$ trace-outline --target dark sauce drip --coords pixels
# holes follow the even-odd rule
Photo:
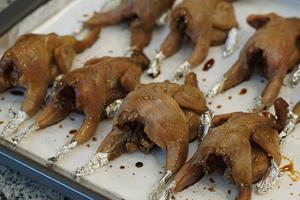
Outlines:
[[[221,109],[222,107],[222,105],[218,105],[217,108],[217,109]]]
[[[228,99],[231,100],[232,98],[232,96],[229,96]]]
[[[202,70],[204,71],[208,71],[211,67],[212,68],[215,62],[216,61],[212,58],[208,60],[205,64]]]
[[[134,165],[138,168],[139,168],[143,167],[143,163],[142,162],[138,162]]]
[[[71,130],[70,129],[69,134],[73,134],[77,133],[77,130]]]
[[[269,117],[270,117],[270,112],[265,111],[261,113],[264,115],[262,116]]]
[[[295,171],[294,164],[294,163],[292,159],[285,156],[283,156],[284,159],[289,161],[289,164],[286,165],[280,168],[281,172],[288,172],[289,174],[288,176],[290,177],[292,181],[296,182],[296,181],[300,180],[300,172],[296,170]]]
[[[121,167],[120,165],[120,169],[125,169],[125,166],[122,165]]]
[[[3,124],[4,122],[5,121],[0,121],[0,124]]]
[[[245,88],[241,89],[241,91],[239,93],[239,95],[243,95],[247,93],[247,89]]]
[[[16,96],[23,96],[24,94],[24,92],[19,90],[14,90],[10,91],[10,93]]]
[[[92,141],[97,141],[97,139],[98,138],[94,137],[93,136]]]
[[[90,144],[85,145],[88,147],[90,147]]]

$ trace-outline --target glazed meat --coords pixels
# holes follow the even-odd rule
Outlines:
[[[261,74],[269,79],[269,83],[261,95],[261,102],[256,106],[258,111],[273,104],[280,91],[285,76],[300,60],[300,18],[284,18],[274,13],[270,14],[262,15],[250,15],[247,19],[248,24],[256,29],[256,33],[250,38],[242,50],[238,60],[224,76],[224,83],[221,84],[220,91],[227,90],[248,79],[250,76],[251,69],[256,66],[260,68]]]
[[[188,151],[188,143],[198,135],[200,123],[200,115],[208,110],[203,93],[195,86],[197,82],[195,74],[190,74],[185,86],[183,86],[168,82],[158,83],[151,83],[139,86],[133,91],[127,95],[119,110],[117,115],[114,119],[114,124],[112,130],[101,144],[98,150],[98,154],[108,155],[106,161],[110,161],[118,157],[123,153],[135,151],[139,149],[148,154],[155,145],[167,151],[166,172],[172,174],[177,172],[184,163],[186,159]],[[76,175],[86,175],[89,170],[85,171],[84,168],[79,168]],[[99,167],[106,163],[99,163]]]
[[[81,52],[92,45],[97,40],[99,32],[98,28],[92,29],[85,39],[78,41],[74,36],[60,36],[54,33],[45,35],[33,34],[28,34],[21,36],[11,48],[6,51],[1,59],[0,64],[1,71],[0,74],[0,93],[12,87],[21,86],[27,88],[27,93],[24,101],[21,110],[31,117],[38,111],[43,101],[47,91],[48,85],[52,83],[57,75],[62,73],[63,74],[69,71],[72,65],[73,60],[76,54]]]
[[[137,50],[143,50],[151,42],[152,32],[159,18],[172,7],[174,0],[159,0],[161,1],[153,0],[122,0],[121,5],[117,8],[111,11],[95,13],[85,24],[90,27],[102,27],[119,23],[125,20],[129,20],[132,35],[131,38],[131,47]]]
[[[286,124],[286,118],[288,110],[288,105],[283,99],[277,99],[275,104],[276,114],[278,118],[277,122],[271,118],[266,117],[253,113],[244,113],[240,112],[220,115],[214,117],[211,130],[204,138],[199,146],[197,151],[193,156],[181,169],[175,177],[176,185],[176,192],[180,191],[202,178],[205,173],[213,171],[218,168],[225,170],[225,176],[235,183],[239,188],[238,200],[247,200],[251,199],[251,190],[252,184],[260,180],[265,174],[270,164],[270,159],[268,155],[272,157],[279,167],[281,161],[280,144],[280,140],[278,134],[283,128],[282,124]]]
[[[148,59],[144,55],[139,52],[131,58],[119,57],[109,57],[97,58],[87,61],[83,67],[66,74],[57,84],[54,95],[51,101],[43,111],[36,121],[37,129],[42,129],[52,125],[62,120],[72,111],[84,112],[85,119],[81,127],[77,132],[73,140],[77,142],[77,144],[81,144],[89,140],[93,135],[100,119],[105,106],[110,104],[117,99],[122,98],[130,91],[134,89],[139,83],[140,76],[149,63]]]
[[[227,37],[227,35],[230,29],[238,26],[231,1],[227,0],[184,0],[172,10],[171,31],[160,47],[160,53],[163,58],[172,56],[174,54],[179,50],[183,41],[185,34],[195,46],[191,57],[188,59],[187,64],[193,67],[195,67],[203,62],[207,55],[210,46],[220,45],[224,43]],[[148,73],[154,77],[158,76],[159,72],[150,68]]]

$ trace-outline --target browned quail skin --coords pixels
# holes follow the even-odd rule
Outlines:
[[[63,74],[68,72],[72,65],[75,55],[83,51],[90,46],[97,40],[99,32],[99,28],[93,28],[88,34],[85,39],[78,41],[74,36],[60,36],[54,33],[44,35],[38,34],[27,34],[20,36],[12,47],[5,52],[0,61],[0,66],[1,70],[0,75],[0,93],[10,88],[19,86],[27,88],[27,93],[21,109],[23,111],[31,117],[38,111],[43,101],[46,94],[48,85],[52,83],[57,75],[61,73]]]
[[[143,138],[147,138],[148,143],[150,142],[167,151],[166,171],[177,172],[186,160],[188,149],[188,143],[196,137],[200,123],[200,115],[208,110],[203,93],[196,87],[197,81],[194,73],[189,74],[185,85],[180,85],[168,82],[158,83],[152,83],[138,86],[135,90],[128,94],[117,115],[114,119],[114,124],[112,130],[99,147],[98,152],[104,153],[108,153],[108,159],[112,160],[127,152],[136,151],[142,142],[138,140],[133,140],[137,133],[144,135]],[[128,144],[137,146],[135,148],[128,148]]]
[[[152,36],[152,32],[156,25],[156,21],[167,11],[173,6],[174,0],[124,0],[119,7],[113,10],[105,12],[99,12],[94,14],[90,19],[85,22],[86,25],[90,27],[102,27],[119,23],[125,20],[129,20],[130,25],[131,29],[131,46],[138,50],[143,50],[150,43]]]
[[[149,61],[145,55],[140,52],[135,52],[131,58],[121,57],[105,57],[92,59],[86,62],[83,68],[80,68],[68,73],[59,81],[57,86],[55,89],[55,94],[50,104],[46,107],[38,118],[36,122],[39,128],[42,129],[52,125],[62,120],[72,111],[84,112],[85,119],[81,127],[77,132],[74,139],[79,145],[89,140],[94,134],[102,114],[104,107],[110,104],[116,100],[125,97],[127,93],[133,90],[139,83],[140,77],[143,69],[147,68]]]
[[[282,122],[277,122],[270,118],[253,113],[247,113],[238,112],[214,116],[212,128],[209,133],[205,136],[197,151],[193,156],[180,170],[175,177],[176,185],[175,193],[193,184],[203,177],[206,172],[211,172],[220,166],[226,172],[223,174],[239,187],[239,200],[251,200],[251,188],[252,184],[260,180],[265,174],[270,165],[270,159],[268,155],[274,158],[277,165],[280,165],[281,159],[280,147],[278,134],[281,130],[277,128]],[[275,105],[276,113],[278,119],[282,119],[286,116],[288,111],[286,102],[281,99],[277,99]]]
[[[285,76],[300,60],[300,18],[285,18],[273,13],[269,14],[261,15],[251,15],[246,19],[249,25],[256,29],[256,33],[250,38],[242,50],[238,60],[224,76],[225,80],[223,90],[227,90],[235,86],[248,79],[250,76],[251,69],[256,66],[260,68],[261,74],[269,79],[269,83],[262,93],[262,102],[263,106],[268,107],[273,104],[280,91]]]

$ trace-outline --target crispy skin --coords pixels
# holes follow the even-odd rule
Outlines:
[[[231,2],[226,0],[185,0],[174,8],[172,12],[171,31],[161,46],[161,50],[166,57],[168,57],[176,53],[180,49],[184,36],[187,35],[195,46],[194,51],[188,61],[194,67],[200,64],[206,57],[210,46],[219,45],[224,43],[227,37],[227,34],[230,29],[238,26],[235,16],[233,7]]]
[[[0,61],[0,67],[2,70],[0,73],[0,93],[12,87],[21,86],[27,88],[27,93],[21,109],[27,113],[30,116],[34,115],[40,107],[43,101],[49,84],[53,82],[55,77],[60,73],[65,73],[69,71],[76,53],[79,53],[83,51],[94,43],[98,37],[99,29],[97,28],[90,31],[86,38],[81,41],[76,40],[73,36],[60,36],[54,33],[45,35],[31,34],[27,34],[20,37],[13,46],[6,51]]]
[[[238,60],[224,76],[226,79],[224,86],[224,90],[227,90],[244,81],[250,77],[251,68],[257,66],[261,69],[261,74],[269,79],[269,83],[262,94],[262,101],[265,106],[271,106],[278,95],[285,76],[300,60],[300,18],[284,18],[274,13],[264,15],[250,15],[247,19],[248,24],[257,29],[255,34],[250,38],[242,50]]]
[[[213,127],[200,144],[197,151],[193,156],[180,170],[175,177],[176,183],[176,192],[180,191],[196,182],[204,176],[206,172],[211,172],[217,168],[225,169],[224,176],[239,187],[239,200],[247,200],[251,199],[251,185],[262,178],[270,165],[270,159],[268,155],[273,157],[278,166],[280,165],[281,159],[280,147],[277,127],[283,123],[279,120],[284,120],[283,115],[287,115],[287,111],[284,106],[283,99],[276,99],[275,108],[278,119],[276,122],[269,118],[253,113],[245,113],[239,112],[220,115],[215,116],[213,120]]]
[[[112,160],[124,153],[132,151],[127,149],[128,143],[132,143],[132,139],[135,135],[136,131],[145,135],[147,139],[167,152],[166,170],[171,170],[174,174],[178,171],[185,161],[187,156],[189,141],[193,139],[197,136],[198,128],[200,124],[200,114],[208,110],[204,96],[200,90],[190,84],[196,81],[190,80],[183,86],[168,82],[158,83],[153,83],[138,86],[135,90],[128,94],[117,115],[114,119],[114,125],[111,132],[99,147],[98,152],[104,152],[109,153],[109,159]],[[192,118],[198,118],[198,120],[187,121]],[[192,75],[188,77],[192,79],[196,76]]]
[[[90,27],[102,27],[119,23],[125,20],[129,20],[130,25],[132,34],[131,39],[131,46],[136,48],[137,50],[141,50],[145,48],[151,42],[152,32],[156,25],[156,21],[160,18],[162,14],[172,7],[174,0],[123,0],[121,5],[117,8],[113,10],[105,12],[95,13],[89,20],[84,23]]]
[[[125,96],[128,92],[133,90],[139,83],[140,77],[143,68],[149,64],[148,58],[140,54],[137,58],[113,57],[106,57],[93,59],[86,62],[83,68],[77,69],[65,75],[55,89],[55,96],[51,102],[41,114],[37,120],[37,124],[41,129],[54,124],[62,120],[72,111],[84,112],[85,119],[80,129],[75,136],[75,140],[80,144],[89,140],[93,135],[100,119],[105,106],[110,104],[114,101]]]

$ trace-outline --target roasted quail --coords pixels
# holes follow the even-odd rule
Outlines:
[[[288,105],[283,99],[277,99],[275,105],[276,114],[278,118],[277,121],[271,118],[266,117],[253,113],[245,113],[239,112],[215,116],[212,122],[212,129],[204,138],[197,151],[193,156],[181,169],[175,177],[176,186],[175,191],[180,191],[202,178],[206,172],[211,172],[218,168],[225,170],[225,176],[235,183],[239,188],[238,200],[247,200],[251,199],[251,191],[252,183],[259,181],[266,172],[270,164],[270,159],[268,156],[272,157],[279,167],[281,161],[280,144],[280,139],[278,134],[283,128],[285,123],[288,110]]]
[[[34,130],[43,129],[56,123],[62,120],[72,111],[82,112],[85,116],[85,119],[81,127],[76,134],[72,141],[77,144],[81,144],[89,140],[93,135],[101,117],[104,107],[110,104],[114,101],[125,96],[128,92],[133,90],[138,85],[142,71],[146,68],[149,63],[149,61],[145,55],[140,52],[138,52],[130,58],[122,57],[105,57],[92,59],[86,62],[83,68],[80,68],[66,74],[58,83],[56,87],[51,101],[36,120],[34,127]],[[31,127],[29,131],[33,131]]]
[[[95,13],[85,24],[90,27],[102,27],[119,23],[125,20],[129,20],[132,34],[131,37],[131,47],[137,50],[143,50],[151,42],[152,32],[157,23],[157,20],[166,12],[172,7],[174,0],[159,0],[161,1],[153,0],[123,0],[118,8],[105,12]]]
[[[127,152],[133,152],[139,149],[145,153],[149,153],[152,148],[157,146],[167,151],[166,171],[165,178],[169,178],[169,175],[177,172],[184,163],[186,159],[188,151],[188,143],[198,135],[200,124],[200,115],[205,113],[208,109],[203,93],[196,87],[197,82],[196,75],[192,73],[188,75],[188,80],[184,86],[168,82],[158,83],[151,83],[139,86],[133,91],[127,95],[119,110],[117,115],[114,119],[114,124],[112,130],[101,144],[95,157],[101,156],[106,158],[99,161],[99,167]],[[88,165],[77,170],[76,174],[79,176],[90,174],[92,167]]]
[[[231,69],[224,74],[224,80],[218,87],[219,92],[229,89],[248,79],[249,79],[251,70],[255,67],[259,67],[261,74],[269,79],[269,83],[262,94],[257,105],[256,110],[259,111],[266,107],[271,106],[274,102],[280,91],[285,76],[300,60],[300,18],[284,18],[274,13],[264,15],[250,15],[247,19],[248,24],[256,29],[257,29],[256,33],[250,38],[242,50],[238,60],[231,68]]]
[[[171,27],[171,31],[160,47],[160,52],[157,56],[164,58],[169,57],[176,53],[180,48],[185,35],[188,37],[195,46],[193,53],[187,62],[188,67],[195,67],[204,61],[207,55],[210,46],[220,45],[225,42],[228,33],[231,28],[238,26],[231,1],[227,0],[184,0],[174,8],[172,12]],[[158,67],[155,61],[147,72],[151,75],[155,77],[159,74],[159,68],[157,72],[154,68]]]

